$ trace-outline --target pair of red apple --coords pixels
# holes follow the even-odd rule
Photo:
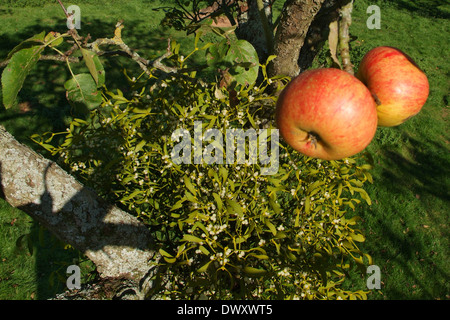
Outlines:
[[[356,76],[338,69],[328,68],[305,71],[292,80],[281,93],[277,101],[276,114],[277,125],[284,140],[297,151],[308,156],[328,160],[337,160],[352,156],[364,150],[372,140],[378,126],[397,126],[419,112],[426,101],[429,93],[429,84],[426,76],[409,56],[398,49],[390,47],[378,47],[369,51],[363,58]]]

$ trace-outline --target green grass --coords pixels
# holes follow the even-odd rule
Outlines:
[[[68,265],[74,264],[79,265],[86,278],[90,276],[89,272],[93,270],[93,264],[80,255],[80,253],[71,248],[64,249],[65,245],[59,241],[47,231],[41,227],[27,215],[19,210],[11,207],[2,198],[0,205],[0,300],[15,300],[48,299],[63,291],[65,287],[66,271]]]
[[[403,1],[359,0],[355,4],[351,34],[353,38],[351,54],[356,67],[364,54],[373,47],[387,45],[398,47],[408,53],[428,75],[431,89],[429,99],[421,112],[403,125],[393,128],[380,128],[368,149],[374,157],[374,184],[367,187],[373,202],[372,206],[360,206],[356,213],[364,219],[361,226],[367,238],[361,248],[370,254],[381,270],[382,290],[372,290],[369,299],[449,299],[449,172],[450,168],[448,118],[449,110],[449,82],[450,64],[448,57],[450,38],[450,6],[438,0]],[[26,249],[18,250],[15,244],[19,236],[31,232],[34,238],[38,237],[39,227],[26,215],[0,200],[0,299],[41,299],[50,297],[59,289],[49,285],[50,273],[61,267],[56,263],[70,263],[74,253],[50,245],[52,241],[42,248],[35,240],[33,256]],[[182,32],[161,29],[158,25],[163,13],[151,11],[158,1],[115,1],[107,6],[112,1],[77,1],[82,11],[82,34],[90,33],[93,38],[111,36],[116,22],[120,19],[125,20],[124,39],[132,48],[138,48],[142,56],[150,58],[160,55],[165,51],[168,36],[181,42],[187,53],[193,42]],[[41,63],[27,80],[18,102],[28,103],[30,111],[0,109],[0,122],[21,141],[31,145],[29,138],[30,134],[54,130],[64,130],[70,112],[61,87],[68,73],[53,63]],[[0,18],[2,22],[0,33],[0,60],[19,42],[43,30],[64,30],[65,22],[58,5],[33,6],[1,6],[9,1],[0,1]],[[368,30],[366,8],[374,3],[381,8],[381,30]],[[117,81],[124,59],[113,59],[106,66],[109,80]],[[365,278],[353,274],[346,284],[351,289],[365,289]],[[39,4],[37,0],[13,2],[17,4]]]
[[[448,78],[450,67],[448,54],[450,39],[448,15],[450,5],[440,10],[430,4],[434,1],[421,1],[422,6],[417,6],[405,1],[392,2],[384,1],[370,1],[370,4],[377,4],[381,9],[382,26],[380,30],[369,30],[365,27],[366,11],[369,1],[356,1],[351,35],[357,37],[352,43],[355,49],[354,61],[360,61],[358,54],[377,46],[386,45],[398,47],[411,55],[428,76],[430,84],[430,95],[428,101],[419,114],[406,123],[396,128],[380,128],[368,149],[375,158],[374,184],[369,187],[368,191],[374,203],[371,207],[362,208],[359,213],[364,219],[363,225],[367,239],[362,248],[372,254],[375,264],[381,267],[383,287],[373,298],[396,299],[449,299],[449,203],[450,169],[448,118],[449,109]]]

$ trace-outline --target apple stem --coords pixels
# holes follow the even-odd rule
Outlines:
[[[315,149],[317,149],[317,143],[319,140],[319,136],[317,134],[312,132],[308,132],[308,136],[307,139],[312,143],[310,144],[314,145]]]
[[[375,101],[378,106],[382,104],[378,97],[375,93],[371,93]]]

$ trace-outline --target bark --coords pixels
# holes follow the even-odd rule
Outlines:
[[[330,24],[339,19],[339,8],[351,0],[326,0],[312,22],[307,34],[305,43],[301,49],[298,61],[299,69],[300,73],[311,67],[314,59],[323,47],[330,33]]]
[[[269,76],[282,75],[293,77],[300,73],[300,68],[298,64],[298,60],[300,55],[300,51],[304,44],[310,26],[325,0],[288,0],[285,4],[282,12],[275,36],[274,53],[277,57],[272,62],[269,69]]]
[[[312,64],[314,59],[322,48],[329,35],[329,26],[332,21],[336,21],[339,17],[339,9],[349,3],[352,0],[288,0],[285,4],[275,38],[275,47],[274,52],[278,57],[269,68],[270,76],[282,75],[295,76],[309,68]]]
[[[353,0],[340,9],[339,34],[339,45],[340,53],[342,61],[343,70],[353,75],[354,73],[353,66],[351,62],[350,55],[350,50],[349,46],[350,38],[349,29],[352,22],[351,15],[353,7]]]
[[[151,239],[148,229],[134,217],[100,198],[91,190],[85,187],[55,163],[43,157],[15,140],[4,128],[0,125],[0,196],[6,199],[11,205],[20,209],[42,224],[58,237],[81,251],[96,264],[100,276],[106,278],[125,278],[138,282],[148,277],[156,271],[156,264],[160,255],[150,249]]]
[[[273,44],[272,17],[271,0],[248,0],[245,5],[240,6],[238,10],[238,26],[235,31],[237,38],[250,42],[254,47],[259,57],[260,63],[265,63],[269,55],[272,54]]]

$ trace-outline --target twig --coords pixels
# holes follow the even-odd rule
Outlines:
[[[166,58],[170,56],[172,54],[170,48],[170,43],[171,41],[169,37],[168,42],[168,46],[166,52],[160,57],[154,60],[151,64],[153,67],[161,70],[167,73],[176,73],[177,71],[177,69],[176,68],[168,67],[162,64],[161,61]]]
[[[70,15],[69,14],[64,6],[60,0],[57,0],[59,3],[65,14],[68,19]]]
[[[122,40],[121,31],[124,27],[121,21],[116,24],[116,28],[114,38],[111,39],[107,38],[100,38],[91,43],[87,44],[87,47],[91,49],[99,55],[112,54],[110,53],[127,56],[137,62],[141,68],[147,75],[151,75],[151,71],[147,68],[153,67],[163,71],[167,73],[176,73],[178,69],[166,66],[160,62],[171,55],[170,44],[170,38],[168,41],[168,47],[166,52],[160,57],[152,61],[147,60],[141,57],[140,57],[138,53],[130,49]],[[120,47],[122,51],[113,51],[108,53],[100,50],[100,45],[116,45]]]
[[[138,53],[130,49],[122,40],[121,31],[124,26],[122,21],[119,21],[116,25],[113,39],[105,38],[100,38],[91,43],[87,43],[90,36],[86,37],[83,46],[93,50],[98,56],[110,56],[119,55],[131,58],[132,60],[136,61],[145,73],[150,76],[152,72],[148,69],[152,67],[167,73],[177,73],[178,69],[177,68],[165,66],[161,61],[173,54],[170,49],[170,39],[168,39],[168,44],[166,52],[160,57],[152,61],[140,57]],[[60,55],[42,55],[39,60],[49,60],[74,63],[82,61],[82,57],[70,57],[74,50],[81,47],[79,40],[83,39],[78,34],[74,28],[68,32],[76,42],[74,44],[70,49],[64,53],[60,52]],[[101,45],[114,45],[119,46],[121,50],[109,51],[102,51],[100,48]],[[4,67],[11,61],[9,59],[0,62],[0,68]],[[58,0],[66,14],[67,12],[59,0]]]
[[[40,55],[42,56],[38,59],[41,61],[56,61],[65,62],[67,58],[68,60],[69,58],[69,62],[73,63],[77,63],[81,61],[81,59],[77,57],[69,57],[62,55]],[[7,66],[11,59],[6,59],[8,60],[1,61],[0,64],[0,68],[3,68]]]
[[[352,22],[351,14],[353,7],[353,1],[350,1],[349,3],[343,6],[340,10],[339,33],[339,47],[342,63],[343,70],[353,75],[354,73],[353,66],[351,62],[349,46],[350,37],[349,32],[349,28]]]

